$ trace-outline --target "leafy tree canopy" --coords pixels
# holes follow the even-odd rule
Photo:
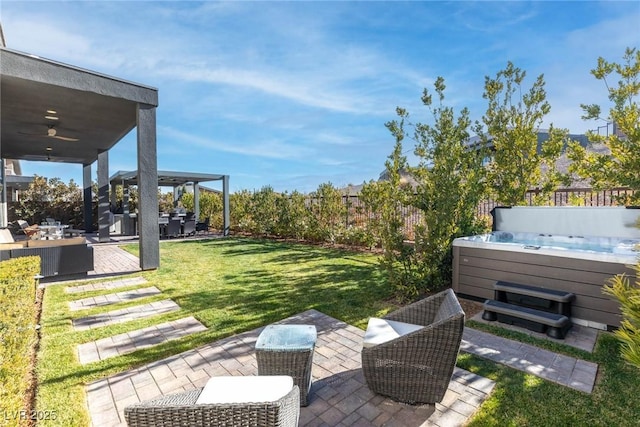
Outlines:
[[[627,48],[621,63],[609,62],[601,57],[598,60],[596,68],[590,71],[592,75],[603,82],[608,92],[608,97],[612,104],[607,117],[603,118],[601,107],[595,104],[580,104],[585,114],[581,117],[586,120],[603,120],[613,123],[616,131],[607,135],[600,135],[594,132],[588,132],[589,141],[604,144],[610,153],[597,153],[588,151],[576,143],[572,143],[568,152],[569,158],[573,161],[569,171],[590,180],[594,189],[599,190],[617,187],[628,187],[635,191],[634,195],[628,194],[620,197],[618,201],[623,204],[636,205],[640,203],[640,155],[640,108],[638,101],[640,90],[640,52],[635,48]]]

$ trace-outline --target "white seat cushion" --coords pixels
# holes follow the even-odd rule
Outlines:
[[[370,318],[368,324],[363,343],[363,347],[368,348],[395,339],[399,337],[423,328],[423,326],[378,318]]]
[[[0,243],[13,243],[14,239],[9,229],[0,229]]]
[[[210,378],[197,399],[196,404],[216,404],[262,402],[273,402],[279,400],[290,392],[293,387],[293,379],[289,376],[219,376]]]

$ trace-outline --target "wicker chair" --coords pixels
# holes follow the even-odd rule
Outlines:
[[[368,386],[373,392],[390,397],[395,400],[411,404],[441,402],[446,392],[455,366],[461,342],[465,315],[453,291],[448,289],[400,309],[388,315],[384,319],[407,324],[409,332],[382,343],[362,348],[362,365],[364,376]]]
[[[294,427],[298,425],[299,413],[299,388],[294,385],[290,392],[278,400],[270,402],[197,404],[195,403],[203,389],[201,388],[132,405],[126,407],[124,413],[128,427],[169,427],[200,426],[217,426]]]

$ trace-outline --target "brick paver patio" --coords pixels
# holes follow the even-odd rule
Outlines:
[[[118,274],[125,274],[140,271],[139,258],[125,251],[117,246],[112,244],[98,245],[94,244],[94,270],[89,272],[88,276],[92,277],[107,276],[112,276]]]
[[[464,424],[483,402],[496,384],[492,381],[457,368],[443,402],[433,405],[410,405],[402,404],[372,393],[366,386],[360,364],[360,352],[364,331],[332,318],[314,310],[310,310],[286,319],[281,323],[315,324],[318,331],[318,339],[313,361],[312,374],[314,381],[310,395],[309,406],[301,408],[300,426],[449,426],[458,426]],[[240,334],[131,370],[92,383],[87,386],[87,400],[93,427],[124,426],[123,410],[127,405],[159,396],[203,386],[212,375],[257,375],[257,366],[254,353],[255,343],[262,327],[245,333]]]

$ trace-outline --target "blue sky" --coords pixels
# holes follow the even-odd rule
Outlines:
[[[579,134],[602,123],[581,121],[580,103],[608,104],[604,85],[589,74],[599,56],[619,62],[626,47],[640,47],[640,2],[348,2],[334,1],[283,2],[55,1],[1,1],[0,12],[7,47],[158,88],[160,103],[157,113],[158,169],[229,174],[231,191],[271,186],[278,191],[313,191],[321,183],[330,182],[339,187],[377,179],[395,142],[383,124],[394,119],[397,105],[409,110],[413,120],[429,124],[432,119],[420,100],[423,88],[431,88],[438,75],[446,78],[446,103],[458,110],[468,106],[473,119],[480,119],[487,107],[482,95],[485,76],[493,76],[510,61],[527,72],[526,85],[531,85],[537,75],[544,73],[551,112],[545,121]],[[23,161],[23,172],[81,182],[82,166]],[[135,169],[135,130],[110,151],[110,172]]]

